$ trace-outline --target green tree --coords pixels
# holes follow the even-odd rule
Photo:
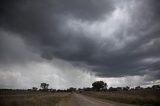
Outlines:
[[[92,82],[92,87],[94,90],[98,90],[99,91],[105,89],[107,89],[107,83],[106,83],[102,81],[97,81],[93,83]]]

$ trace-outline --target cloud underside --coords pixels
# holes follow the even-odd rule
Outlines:
[[[28,83],[27,86],[31,83],[39,83],[39,81],[32,82],[26,79],[30,77],[41,79],[40,81],[45,80],[45,75],[50,83],[52,78],[53,79],[64,83],[62,88],[69,85],[72,86],[79,84],[73,80],[81,76],[77,81],[81,81],[82,77],[89,81],[84,86],[88,85],[99,77],[123,78],[126,76],[134,76],[131,78],[136,79],[138,75],[143,81],[138,84],[141,84],[146,81],[158,80],[160,75],[160,14],[160,2],[157,0],[142,0],[140,1],[136,0],[132,1],[126,0],[122,0],[118,2],[115,0],[99,0],[98,2],[95,0],[87,0],[83,1],[75,0],[34,0],[36,1],[28,0],[27,1],[21,0],[15,0],[11,1],[5,0],[0,1],[0,69],[1,81],[0,86],[3,86],[11,81],[7,81],[18,75]],[[46,73],[38,77],[38,73],[41,73],[40,68],[42,65],[44,71],[46,67]],[[34,72],[34,76],[29,76],[30,72]],[[135,81],[134,86],[139,82]],[[66,72],[65,76],[63,76],[63,72]],[[35,63],[39,65],[31,65]],[[72,80],[71,76],[75,76]],[[17,83],[16,78],[14,83]],[[66,79],[70,82],[65,82]],[[58,68],[55,67],[59,64]],[[79,86],[83,86],[83,83]],[[12,73],[17,72],[17,74]],[[58,82],[56,86],[58,87]]]

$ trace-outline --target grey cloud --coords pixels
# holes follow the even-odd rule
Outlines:
[[[50,84],[49,88],[61,89],[65,89],[71,87],[86,87],[90,86],[92,82],[96,80],[96,78],[94,74],[90,74],[92,73],[86,71],[86,72],[80,68],[76,67],[69,63],[65,61],[57,59],[54,59],[51,61],[44,60],[43,62],[35,62],[35,61],[24,64],[8,65],[7,67],[3,66],[0,67],[0,87],[3,88],[18,88],[25,89],[30,88],[34,86],[40,88],[40,83],[42,82],[46,82]],[[83,77],[84,81],[82,79]]]
[[[17,1],[13,1],[9,2],[5,1],[1,4],[1,15],[2,13],[1,18],[0,24],[1,22],[1,27],[8,29],[15,32],[20,33],[21,37],[27,39],[28,43],[32,45],[39,45],[43,52],[44,50],[45,52],[47,48],[47,52],[45,53],[42,52],[42,54],[47,54],[41,56],[46,57],[51,57],[53,56],[49,56],[50,52],[57,52],[54,54],[65,51],[58,49],[64,46],[64,42],[69,45],[68,47],[73,44],[69,43],[72,42],[79,42],[84,41],[82,40],[86,38],[81,37],[77,38],[81,40],[79,40],[71,35],[64,35],[60,32],[58,28],[63,22],[65,15],[71,15],[84,19],[88,21],[97,19],[108,12],[109,11],[114,10],[111,8],[113,8],[111,3],[109,0],[105,1],[106,0],[102,0],[97,4],[96,5],[96,1],[90,0],[83,2],[72,0],[65,2],[67,1],[59,0],[54,0],[52,1],[49,0],[45,1]],[[56,48],[56,50],[53,49]],[[49,49],[51,48],[52,50]]]
[[[158,70],[159,72],[158,63],[159,62],[153,63],[158,65],[151,65],[153,62],[145,63],[138,62],[147,58],[160,57],[159,52],[160,52],[159,41],[155,41],[150,47],[146,46],[147,50],[143,50],[142,47],[154,39],[159,39],[159,20],[160,22],[159,9],[160,8],[158,0],[148,1],[135,1],[135,3],[140,3],[139,7],[132,10],[128,10],[132,21],[125,27],[122,26],[115,34],[110,36],[116,36],[114,39],[124,43],[124,39],[129,36],[133,36],[137,37],[133,41],[125,43],[124,44],[123,48],[118,49],[110,51],[110,49],[115,48],[115,43],[110,39],[103,40],[98,38],[98,34],[96,38],[88,37],[89,33],[85,32],[81,32],[73,33],[72,31],[68,32],[62,32],[61,27],[64,26],[65,22],[68,18],[80,20],[85,23],[91,23],[102,21],[106,14],[108,18],[116,8],[117,3],[116,5],[109,0],[101,0],[97,2],[96,0],[78,1],[80,0],[63,0],[31,1],[27,1],[23,0],[21,1],[15,1],[9,2],[5,1],[1,4],[0,23],[0,27],[11,32],[18,33],[17,36],[23,39],[26,45],[33,47],[41,57],[47,59],[51,60],[54,58],[59,58],[72,63],[76,63],[85,64],[85,67],[89,67],[92,71],[97,72],[99,76],[116,77],[120,76],[133,75],[143,75],[142,71],[148,69],[151,71]],[[104,42],[107,45],[102,46]],[[4,43],[0,45],[8,45]],[[21,56],[16,58],[22,58]]]
[[[2,65],[6,66],[12,64],[24,64],[33,60],[36,61],[41,61],[40,56],[41,55],[36,54],[36,51],[31,47],[27,45],[26,45],[24,40],[18,36],[18,34],[12,32],[6,31],[1,29],[0,32],[0,66]]]
[[[82,56],[87,54],[85,50],[89,47],[95,48],[93,47],[95,46],[89,46],[93,44],[93,43],[90,39],[79,36],[79,38],[73,36],[68,34],[69,35],[64,35],[59,31],[58,27],[62,20],[61,21],[62,16],[64,16],[68,14],[79,16],[88,21],[91,21],[88,19],[96,19],[102,15],[100,14],[104,15],[107,11],[113,10],[109,0],[107,1],[101,0],[97,6],[96,1],[93,1],[89,0],[85,2],[81,2],[77,1],[77,2],[71,0],[66,2],[67,1],[60,0],[62,1],[55,1],[57,0],[51,1],[49,0],[45,2],[43,1],[15,1],[9,2],[5,1],[2,3],[1,22],[1,27],[8,29],[14,32],[19,33],[20,37],[26,39],[28,44],[31,45],[35,45],[39,46],[40,49],[42,49],[42,57],[44,57],[48,59],[53,57],[53,53],[58,56],[64,58],[68,58],[67,56],[63,56],[63,52],[69,53],[68,54],[68,56],[72,56],[71,51],[72,51],[70,47],[70,46],[74,45],[71,43],[76,43],[76,49],[78,48],[79,51],[74,51],[73,49],[73,52],[84,52],[84,54],[77,54],[77,56]],[[61,14],[58,18],[60,19],[57,19],[57,15],[58,17],[60,13]],[[67,44],[69,46],[63,46]],[[76,7],[74,8],[72,10],[72,7]],[[82,15],[81,13],[86,13]],[[90,8],[92,9],[87,9]],[[87,47],[86,45],[87,42]]]
[[[86,19],[90,21],[93,20],[101,18],[107,13],[112,11],[114,9],[113,2],[112,4],[111,0],[99,0],[98,4],[96,0],[84,0],[86,1],[72,0],[67,1],[65,0],[61,0],[57,1],[55,0],[54,2],[56,5],[55,4],[56,10],[60,10],[59,13],[61,13],[65,15],[70,14],[76,17],[77,18],[79,18],[83,20],[83,19],[86,20]]]

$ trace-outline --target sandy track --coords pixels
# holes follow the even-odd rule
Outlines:
[[[56,105],[57,106],[134,106],[136,105],[132,105],[117,103],[113,102],[109,101],[110,102],[104,101],[90,97],[78,94],[72,94],[67,98],[63,99],[61,102]]]

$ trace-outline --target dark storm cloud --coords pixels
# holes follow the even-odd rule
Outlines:
[[[89,21],[93,20],[97,20],[98,18],[102,18],[103,15],[108,11],[114,10],[110,1],[100,0],[98,5],[96,1],[88,0],[84,2],[83,2],[72,0],[67,1],[63,0],[58,0],[36,1],[14,0],[12,1],[1,1],[1,17],[0,24],[1,22],[1,27],[15,32],[22,33],[21,36],[29,41],[29,43],[33,43],[40,46],[42,50],[43,48],[45,52],[47,48],[47,53],[42,53],[44,57],[48,58],[51,57],[52,53],[49,53],[55,51],[58,53],[63,51],[64,42],[66,42],[69,46],[73,42],[78,39],[71,36],[62,35],[58,28],[63,21],[63,17],[67,16],[65,15],[70,15],[85,20]],[[83,41],[84,37],[79,37],[78,43],[79,42]],[[55,48],[56,50],[52,49]]]
[[[77,46],[82,46],[82,50],[88,47],[84,45],[86,42],[89,48],[90,46],[91,48],[91,40],[80,36],[77,40],[77,38],[70,35],[66,36],[61,33],[58,28],[63,21],[63,17],[67,16],[65,15],[70,15],[74,17],[77,17],[83,20],[91,21],[92,20],[96,20],[100,18],[105,14],[103,13],[109,12],[113,9],[112,5],[110,1],[100,0],[98,5],[96,1],[88,0],[84,2],[83,2],[72,0],[66,2],[65,0],[56,0],[50,1],[52,0],[42,1],[29,1],[22,0],[5,1],[1,0],[1,18],[0,22],[1,26],[3,29],[12,31],[16,33],[20,33],[20,37],[26,39],[28,44],[35,45],[39,46],[40,49],[42,49],[42,57],[46,58],[48,59],[53,57],[53,51],[55,55],[59,55],[59,57],[69,58],[71,57],[63,56],[63,51],[64,53],[67,49],[66,55],[71,56],[72,48],[69,47],[72,46],[72,43],[77,43]],[[67,44],[68,45],[67,47],[63,46]]]
[[[119,48],[114,46],[116,44],[110,40],[100,40],[97,34],[97,39],[90,37],[88,37],[89,33],[85,32],[79,32],[75,33],[71,31],[67,32],[61,30],[65,23],[68,19],[72,20],[76,19],[82,22],[91,23],[101,21],[103,21],[105,16],[109,17],[112,12],[116,9],[116,5],[110,0],[87,0],[83,1],[77,0],[34,0],[36,1],[28,0],[11,0],[13,1],[6,0],[4,1],[2,0],[0,4],[0,26],[3,30],[8,31],[19,34],[15,35],[23,39],[26,45],[30,46],[35,49],[36,53],[40,55],[43,58],[51,60],[55,57],[74,63],[82,63],[85,67],[89,67],[99,75],[102,76],[114,76],[137,75],[141,75],[145,74],[144,70],[159,71],[159,62],[156,61],[152,62],[144,62],[143,60],[147,59],[151,59],[160,58],[160,40],[155,40],[160,38],[160,19],[160,12],[159,10],[160,6],[160,2],[157,0],[149,1],[141,0],[141,6],[143,7],[138,7],[135,12],[131,12],[133,16],[131,17],[132,21],[130,25],[129,24],[126,30],[120,29],[115,34],[119,38],[114,38],[123,42],[127,35],[128,36],[135,36],[136,40],[125,44],[123,48],[110,51],[110,49],[115,48]],[[0,42],[1,55],[0,58],[5,61],[5,53],[9,48],[6,43]],[[102,47],[102,43],[98,42],[104,42],[107,44]],[[126,31],[126,36],[124,36],[124,31]],[[15,58],[23,58],[18,56]],[[3,36],[0,37],[3,41]]]

